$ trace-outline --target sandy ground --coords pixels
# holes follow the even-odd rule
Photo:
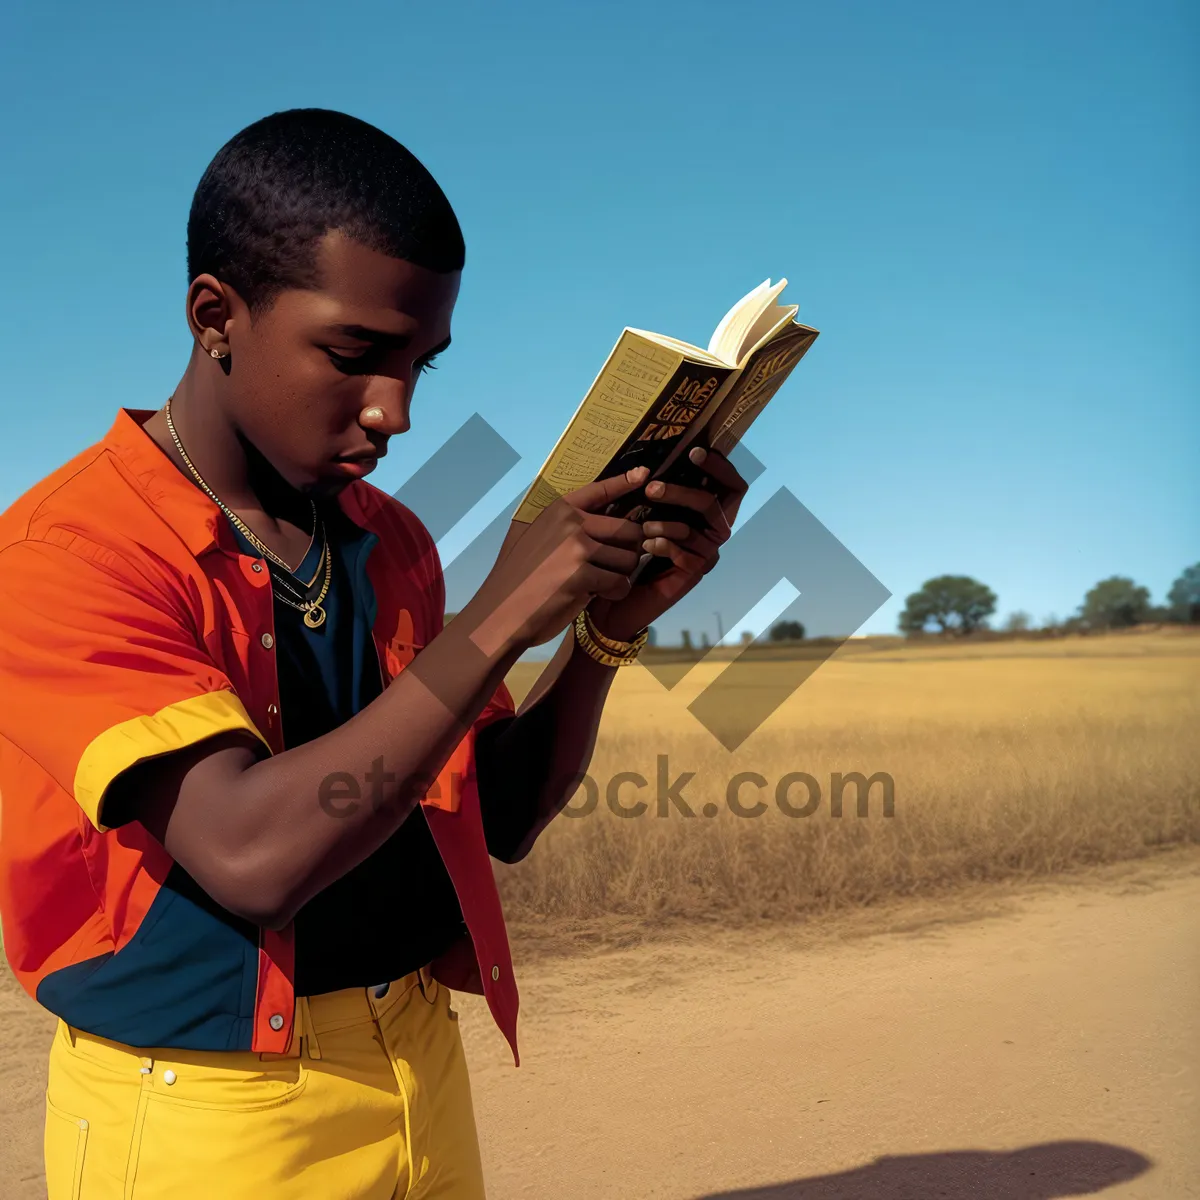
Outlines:
[[[941,901],[899,904],[806,927],[755,934],[706,933],[618,951],[587,950],[569,958],[534,957],[522,967],[522,1067],[516,1071],[475,997],[457,998],[470,1057],[491,1200],[637,1198],[673,1200],[1038,1200],[1077,1195],[1174,1200],[1200,1195],[1200,854],[1191,851],[1029,886],[972,890]],[[10,987],[0,990],[0,1195],[16,1200],[40,1196],[41,1102],[50,1019]]]

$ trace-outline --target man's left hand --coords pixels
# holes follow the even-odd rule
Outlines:
[[[702,467],[707,477],[704,487],[696,488],[656,481],[646,485],[645,494],[649,500],[692,510],[703,518],[703,528],[695,529],[683,522],[650,520],[643,524],[645,553],[670,560],[671,567],[649,583],[635,584],[628,596],[618,601],[595,599],[588,605],[588,612],[599,631],[616,640],[629,640],[687,594],[717,563],[721,547],[727,540],[748,485],[728,459],[715,451],[696,448],[689,453],[690,462]]]

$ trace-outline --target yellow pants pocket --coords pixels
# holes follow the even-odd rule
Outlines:
[[[45,1170],[48,1200],[79,1200],[88,1132],[88,1120],[70,1114],[53,1105],[47,1096],[44,1141]]]
[[[258,1062],[255,1055],[232,1053],[226,1056],[233,1065],[227,1068],[214,1061],[215,1056],[198,1053],[188,1057],[176,1052],[169,1065],[157,1060],[143,1102],[129,1170],[130,1200],[173,1200],[194,1195],[232,1200],[260,1200],[308,1193],[284,1189],[284,1181],[304,1159],[306,1148],[314,1137],[312,1109],[303,1102],[310,1076],[301,1059]]]

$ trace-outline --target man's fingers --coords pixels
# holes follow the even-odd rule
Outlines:
[[[588,512],[597,512],[613,501],[643,486],[650,473],[646,467],[636,467],[622,474],[587,484],[562,497],[575,508]]]
[[[595,565],[627,576],[631,574],[638,565],[641,557],[641,540],[635,548],[627,548],[601,543],[589,554],[588,561]]]
[[[717,540],[722,542],[730,536],[729,523],[718,496],[701,489],[657,481],[646,487],[647,498],[667,504],[690,509],[702,515]]]
[[[697,447],[688,453],[690,461],[704,470],[715,485],[719,495],[722,509],[730,526],[736,519],[742,501],[750,485],[728,459],[718,452]]]
[[[718,452],[695,447],[689,454],[690,460],[714,480],[724,490],[745,493],[749,485],[729,460]]]
[[[609,600],[620,601],[628,596],[632,586],[627,573],[609,570],[597,565],[589,564],[581,578],[581,582],[588,593]]]
[[[710,540],[689,530],[689,538],[677,541],[663,537],[648,538],[643,544],[646,551],[656,556],[669,559],[673,565],[688,574],[695,575],[705,574],[716,563],[718,553],[716,545]]]
[[[635,522],[616,517],[611,517],[588,513],[583,517],[583,529],[592,538],[610,545],[637,548],[644,536],[641,525]]]
[[[674,521],[652,520],[644,523],[641,527],[644,538],[656,538],[660,537],[679,542],[685,541],[693,532],[692,528],[684,522]]]

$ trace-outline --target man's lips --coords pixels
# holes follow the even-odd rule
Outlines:
[[[373,448],[338,456],[333,460],[335,465],[347,473],[359,477],[368,473],[376,467],[378,460],[387,454],[387,447]]]
[[[357,477],[362,477],[375,469],[378,460],[374,457],[360,457],[352,459],[340,459],[334,460],[334,465],[344,473]]]

